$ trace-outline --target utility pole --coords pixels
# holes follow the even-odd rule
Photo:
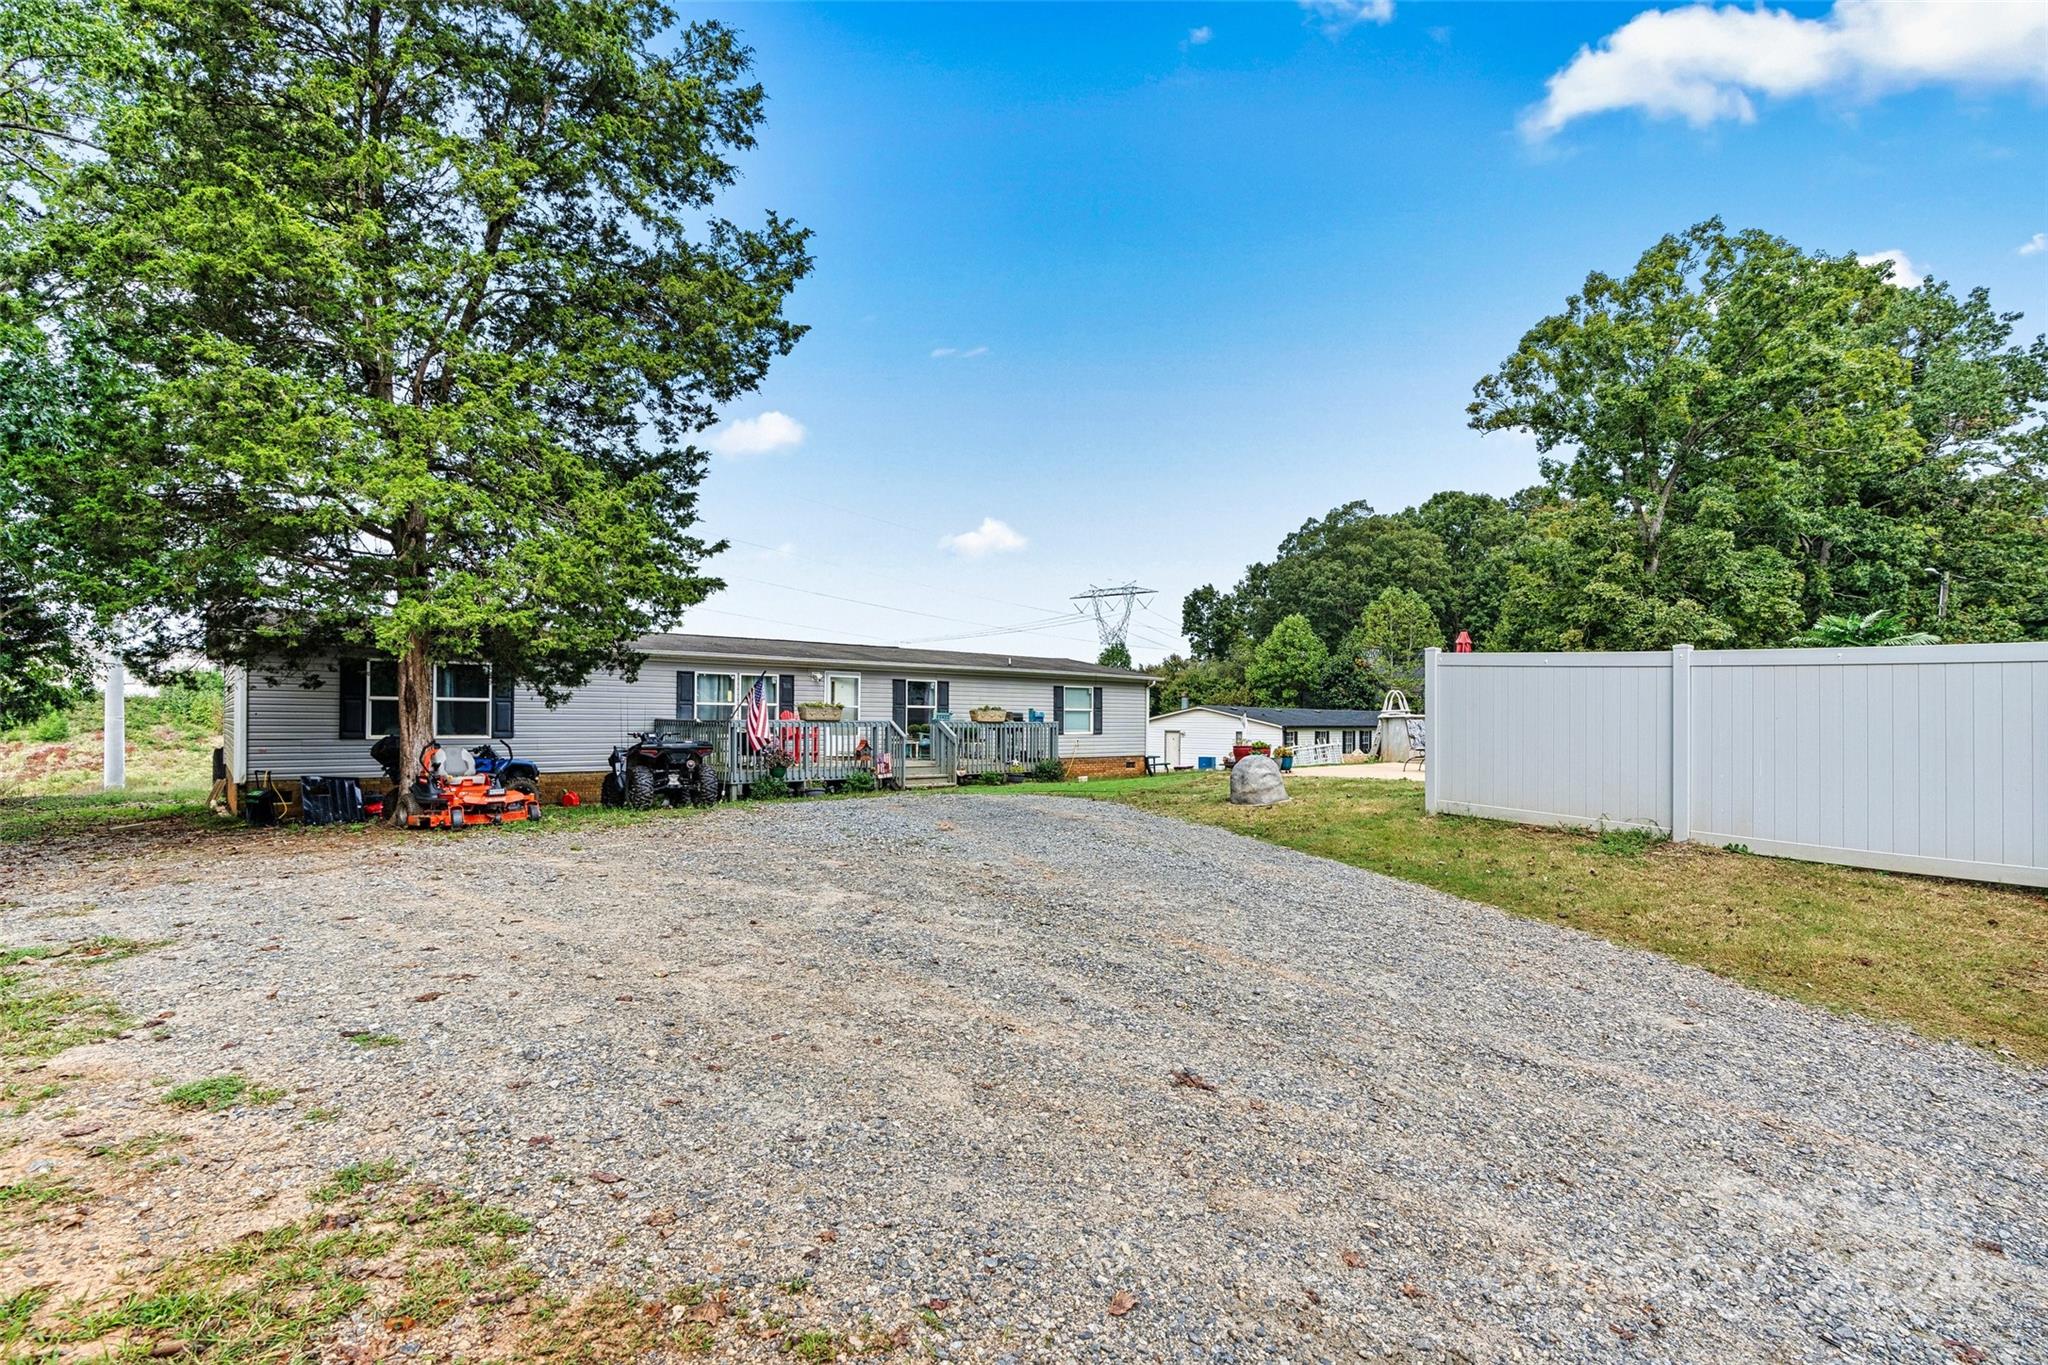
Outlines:
[[[1101,646],[1104,650],[1114,644],[1128,648],[1127,639],[1132,612],[1138,600],[1155,594],[1156,590],[1142,587],[1133,582],[1109,587],[1091,586],[1087,592],[1073,595],[1070,600],[1083,605],[1083,609],[1092,613],[1097,624]]]
[[[125,786],[125,670],[119,656],[110,656],[107,665],[103,717],[103,787],[107,790],[122,790]]]

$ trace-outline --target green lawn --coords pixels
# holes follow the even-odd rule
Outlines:
[[[982,789],[994,797],[1039,792],[1106,800],[1208,824],[1419,883],[1523,916],[1544,919],[1659,952],[1756,987],[1819,1005],[1899,1021],[1928,1034],[2007,1050],[2030,1063],[2048,1063],[2048,896],[2022,890],[1829,866],[1643,840],[1641,836],[1548,830],[1489,820],[1424,814],[1419,783],[1294,778],[1286,805],[1252,809],[1228,805],[1225,775],[1186,775]]]

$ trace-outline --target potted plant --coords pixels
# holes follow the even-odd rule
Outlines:
[[[976,723],[989,724],[1007,722],[1009,715],[1008,709],[1000,706],[978,705],[971,708],[969,712],[970,719]]]
[[[1233,745],[1230,754],[1230,761],[1234,763],[1250,755],[1254,751],[1253,744],[1240,742]]]
[[[1278,760],[1280,768],[1284,771],[1291,771],[1292,763],[1295,751],[1292,747],[1283,745],[1273,750],[1271,755]]]
[[[837,722],[843,718],[844,704],[826,701],[807,701],[798,703],[798,715],[801,720],[813,722]]]
[[[1271,755],[1272,747],[1268,742],[1261,740],[1255,740],[1248,747],[1250,753],[1264,756]]]

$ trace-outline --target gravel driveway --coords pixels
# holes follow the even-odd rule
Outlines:
[[[2048,1074],[1751,992],[1670,962],[1327,861],[1101,802],[950,794],[723,809],[701,818],[514,834],[282,840],[275,852],[192,856],[149,875],[106,869],[14,887],[8,942],[94,932],[173,940],[101,978],[134,1014],[176,1011],[164,1042],[137,1036],[73,1053],[109,1070],[187,1078],[234,1066],[345,1117],[280,1147],[251,1144],[246,1180],[258,1184],[377,1154],[535,1218],[532,1262],[561,1283],[769,1285],[803,1276],[820,1319],[902,1321],[933,1299],[948,1301],[925,1342],[953,1359],[1246,1359],[2045,1360],[2048,1343]],[[340,1037],[364,1029],[404,1043],[366,1050]],[[36,919],[88,899],[89,917]]]

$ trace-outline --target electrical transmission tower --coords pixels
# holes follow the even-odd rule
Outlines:
[[[1102,648],[1106,649],[1113,644],[1128,647],[1127,638],[1133,610],[1140,599],[1154,595],[1156,591],[1131,582],[1111,587],[1092,586],[1087,592],[1073,595],[1072,599],[1085,612],[1092,614],[1097,625]]]

